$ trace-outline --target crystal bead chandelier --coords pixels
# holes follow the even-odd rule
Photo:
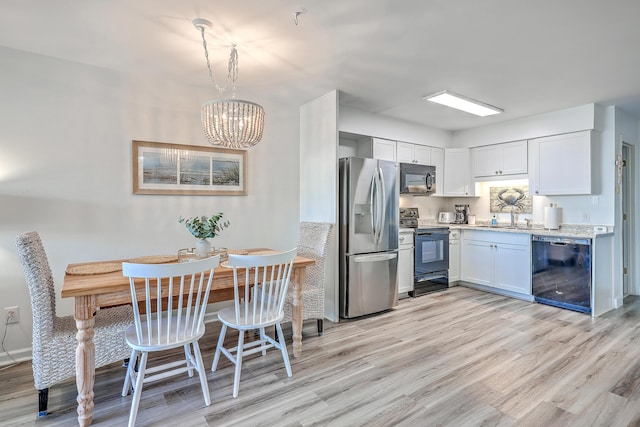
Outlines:
[[[219,86],[215,81],[210,63],[205,34],[205,29],[210,29],[212,25],[210,21],[203,19],[194,19],[193,24],[201,33],[205,56],[210,78],[217,90],[221,93],[225,92],[230,82],[232,86],[232,97],[228,99],[217,99],[205,102],[202,106],[201,118],[204,132],[209,142],[213,145],[236,149],[245,149],[256,145],[262,138],[264,126],[264,111],[262,107],[255,103],[235,98],[235,85],[238,75],[238,56],[235,43],[232,47],[228,64],[228,73],[226,82],[224,86]]]

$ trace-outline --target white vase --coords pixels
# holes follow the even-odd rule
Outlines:
[[[207,257],[211,250],[211,246],[210,242],[206,239],[201,239],[196,242],[196,253],[199,258],[203,258]]]

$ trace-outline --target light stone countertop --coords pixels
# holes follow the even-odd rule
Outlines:
[[[593,238],[613,235],[613,227],[609,226],[603,226],[605,231],[594,232],[595,225],[582,225],[564,224],[557,230],[550,230],[544,229],[542,224],[536,224],[535,222],[531,228],[527,228],[525,223],[518,223],[515,228],[510,227],[510,223],[500,223],[496,226],[492,226],[488,223],[484,222],[479,222],[475,225],[459,224],[442,224],[430,219],[424,220],[419,218],[419,227],[447,226],[451,229],[487,231],[511,233],[523,233],[532,235],[555,236],[571,238]]]

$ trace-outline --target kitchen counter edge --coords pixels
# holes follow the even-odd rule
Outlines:
[[[589,230],[583,229],[566,229],[550,230],[542,228],[528,228],[522,227],[512,228],[497,226],[498,227],[484,226],[477,226],[461,224],[449,224],[449,229],[467,230],[486,231],[508,233],[519,233],[532,235],[555,236],[573,238],[593,238],[609,236],[613,236],[615,234],[611,231],[603,232],[594,232],[593,229]]]

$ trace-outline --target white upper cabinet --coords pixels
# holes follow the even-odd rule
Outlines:
[[[412,144],[401,142],[396,142],[396,158],[398,162],[405,163],[414,163],[414,144]]]
[[[398,141],[396,147],[396,161],[402,163],[411,163],[427,165],[432,165],[431,154],[431,147]]]
[[[567,134],[534,139],[529,141],[529,177],[530,193],[537,195],[576,195],[592,193],[592,155],[594,140],[593,131],[583,131]]]
[[[471,149],[474,174],[475,178],[499,178],[505,175],[510,175],[527,174],[528,168],[528,156],[527,141],[519,141],[515,142],[477,147]]]
[[[377,159],[382,160],[396,161],[396,141],[378,138],[372,138],[373,150],[373,158]]]
[[[467,148],[456,148],[452,149],[445,149],[444,164],[444,186],[443,196],[451,196],[455,197],[464,196],[475,196],[475,186],[471,179],[471,169],[470,150]],[[438,173],[436,168],[436,179]]]
[[[435,166],[436,176],[436,191],[432,196],[444,196],[444,170],[445,150],[442,148],[430,147],[431,155],[431,160],[430,165]]]

